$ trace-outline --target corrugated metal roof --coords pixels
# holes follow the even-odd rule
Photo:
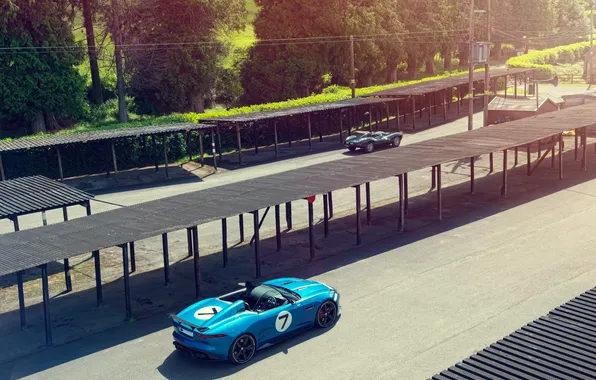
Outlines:
[[[206,123],[218,123],[216,122],[236,124],[237,123],[250,123],[278,118],[302,115],[310,113],[323,112],[348,108],[358,106],[372,105],[386,103],[388,100],[359,97],[340,101],[324,103],[318,103],[307,105],[259,112],[229,116],[202,120]]]
[[[0,182],[0,219],[16,216],[79,204],[94,198],[93,195],[80,190],[42,176],[30,176]]]
[[[489,110],[494,111],[499,110],[516,111],[535,112],[537,107],[536,106],[536,98],[528,98],[520,97],[516,99],[511,97],[496,96],[489,104]],[[539,106],[542,107],[545,102],[551,102],[555,106],[557,106],[556,98],[554,100],[549,97],[543,97],[539,96]]]
[[[529,143],[558,134],[570,129],[593,126],[595,122],[596,104],[589,104],[538,116],[433,139],[401,147],[316,165],[209,189],[189,193],[106,212],[59,224],[4,235],[0,237],[0,276],[64,258],[148,238],[217,220],[318,194],[322,194],[457,160],[481,155]]]
[[[211,129],[211,125],[188,123],[179,123],[166,125],[104,130],[80,133],[74,133],[66,135],[51,135],[34,138],[26,138],[8,141],[0,141],[0,153],[5,152],[66,145],[92,142],[96,141],[116,139],[150,135],[155,135],[182,132],[190,130]]]
[[[596,379],[596,287],[550,312],[547,316],[539,318],[485,349],[431,378],[435,380],[474,379],[500,380],[505,379]]]
[[[394,97],[419,96],[467,84],[469,80],[468,74],[465,74],[432,81],[389,89],[367,95],[369,97]],[[535,69],[523,68],[518,69],[491,69],[489,72],[491,79],[501,77],[507,75],[515,75],[533,71]],[[474,72],[474,81],[484,81],[484,71]]]

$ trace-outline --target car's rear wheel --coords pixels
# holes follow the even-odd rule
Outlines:
[[[371,142],[366,145],[365,149],[367,153],[372,153],[374,150],[374,144]]]
[[[239,365],[244,364],[251,360],[256,350],[256,344],[255,340],[253,336],[249,334],[242,334],[232,343],[228,357],[228,359],[231,363]]]
[[[392,144],[394,147],[398,147],[400,145],[402,138],[398,136],[394,138]]]
[[[337,305],[331,300],[327,300],[320,306],[317,312],[316,317],[316,325],[321,328],[328,328],[334,324],[337,318]]]

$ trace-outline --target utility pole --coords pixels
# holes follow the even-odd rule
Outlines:
[[[590,51],[589,56],[588,71],[589,69],[588,76],[589,85],[588,90],[592,89],[591,88],[592,80],[592,75],[593,53],[593,34],[594,14],[593,16],[594,1],[592,0],[590,2],[590,18],[591,22],[590,43]]]
[[[484,92],[484,118],[483,126],[485,127],[489,125],[488,114],[489,97],[490,87],[490,78],[489,67],[490,53],[491,31],[491,20],[490,16],[491,6],[491,0],[487,0],[487,7],[486,14],[487,18],[486,29],[486,35],[487,41],[489,48],[489,52],[488,56],[489,60],[485,64]]]
[[[469,103],[468,126],[468,130],[473,130],[474,104],[473,94],[474,92],[474,62],[473,57],[474,35],[474,0],[470,0],[469,41]]]
[[[355,56],[354,49],[354,39],[352,35],[350,35],[350,64],[351,76],[350,85],[352,93],[352,98],[355,98],[355,90],[356,86],[355,75],[355,61],[354,54]]]
[[[128,117],[125,96],[122,60],[122,39],[121,30],[120,13],[118,0],[112,0],[113,23],[112,32],[115,45],[115,56],[117,75],[117,82],[119,117],[119,121],[123,123],[128,122]]]

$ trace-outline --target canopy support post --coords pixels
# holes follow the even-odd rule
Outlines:
[[[327,239],[329,231],[328,228],[329,215],[328,200],[328,196],[327,194],[323,194],[323,200],[324,220],[324,235]]]
[[[123,244],[121,247],[122,251],[123,269],[124,288],[125,294],[125,305],[126,319],[129,320],[132,318],[131,304],[130,293],[129,274],[128,249],[128,244]]]
[[[507,197],[508,189],[508,173],[507,150],[503,150],[503,181],[502,196],[506,198]]]
[[[400,233],[404,231],[405,217],[404,194],[404,178],[403,174],[401,174],[396,177],[398,177],[399,197],[399,203],[398,228],[398,232],[401,232]]]
[[[227,267],[228,261],[228,254],[227,233],[227,220],[228,219],[224,218],[221,220],[222,226],[222,242],[223,262],[223,268]]]
[[[356,185],[358,186],[355,186],[356,192],[356,227],[357,245],[361,245],[361,225],[360,221],[361,201],[361,189],[360,185]]]
[[[281,249],[281,240],[280,211],[280,205],[275,205],[275,217],[276,237],[276,249],[278,253]]]
[[[201,279],[200,274],[200,257],[198,235],[198,226],[194,226],[192,229],[193,241],[193,248],[194,266],[195,288],[195,295],[197,299],[201,297],[201,288],[200,283]]]
[[[46,341],[46,346],[52,346],[52,330],[50,312],[50,306],[49,289],[47,268],[47,264],[41,265],[42,285],[43,304],[44,310],[45,329]]]
[[[254,252],[255,258],[256,274],[256,278],[261,278],[261,269],[260,254],[259,247],[260,243],[259,224],[259,214],[258,210],[253,211],[254,238]]]
[[[24,271],[17,271],[17,278],[18,296],[19,302],[20,322],[21,330],[26,330],[26,313],[25,309],[24,288],[23,279]]]
[[[170,285],[169,266],[169,253],[168,234],[163,232],[162,237],[163,258],[164,264],[164,282],[166,287]]]
[[[438,220],[442,220],[442,202],[443,204],[442,196],[442,192],[441,165],[437,165],[436,167],[437,189],[437,204]]]
[[[96,293],[96,299],[97,307],[102,306],[103,302],[102,282],[101,275],[100,250],[98,250],[91,253],[93,254],[95,271]]]

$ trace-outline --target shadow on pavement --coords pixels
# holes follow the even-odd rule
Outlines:
[[[261,245],[261,256],[264,276],[261,280],[285,276],[309,278],[453,229],[586,182],[596,179],[596,155],[589,153],[588,172],[580,172],[580,163],[573,160],[574,153],[570,151],[564,154],[564,180],[558,180],[558,171],[545,164],[531,177],[526,177],[526,168],[523,164],[509,171],[509,194],[506,200],[500,196],[502,172],[476,179],[476,195],[469,194],[469,182],[443,188],[443,220],[437,223],[436,210],[436,192],[422,194],[410,199],[410,211],[406,218],[406,233],[396,234],[397,220],[396,202],[374,208],[372,225],[368,227],[364,221],[366,212],[362,212],[362,246],[356,248],[354,215],[336,216],[330,223],[330,238],[324,239],[321,223],[316,224],[316,261],[308,261],[308,230],[284,232],[282,252],[275,252],[275,237],[263,239]],[[0,374],[13,378],[30,375],[53,367],[169,328],[167,312],[176,312],[194,301],[192,258],[171,263],[172,286],[163,287],[163,275],[160,269],[131,276],[131,292],[133,296],[133,314],[138,321],[134,323],[123,322],[122,278],[104,284],[104,307],[94,308],[95,290],[91,288],[52,300],[54,333],[68,331],[77,323],[85,325],[88,337],[64,336],[60,346],[0,365]],[[236,282],[254,278],[254,265],[252,248],[246,245],[229,251],[230,265],[222,269],[220,253],[201,257],[202,278],[205,297],[217,295],[236,288]],[[18,331],[18,310],[0,314],[0,331],[10,330],[8,342],[40,347],[43,342],[43,324],[41,304],[27,306],[30,323],[37,327],[28,332]],[[223,376],[237,370],[213,363],[199,364],[173,353],[158,369],[164,376],[174,378],[198,374],[189,372],[199,369],[212,371],[211,377]],[[316,332],[311,332],[257,354],[257,361],[281,352],[308,339],[316,338]],[[94,320],[105,318],[109,322],[106,327],[93,330]],[[476,168],[485,167],[489,158],[483,157]],[[172,346],[169,333],[162,344]],[[503,159],[495,157],[496,171]],[[69,314],[69,310],[77,310],[75,319]],[[161,300],[156,303],[153,298]]]
[[[131,180],[130,183],[123,183],[119,185],[115,183],[107,186],[91,190],[82,189],[96,195],[103,195],[115,193],[123,193],[143,189],[147,189],[192,183],[199,183],[204,181],[204,179],[213,175],[213,170],[207,167],[198,169],[206,173],[199,175],[194,175],[192,170],[188,171],[185,169],[178,166],[169,168],[170,174],[170,179],[165,178],[165,172],[163,168],[160,168],[160,172],[157,174],[159,178],[146,181],[139,181]],[[149,173],[154,172],[154,168],[137,169],[138,172]],[[68,184],[72,186],[79,187],[75,184]],[[178,175],[175,173],[182,173]]]
[[[181,380],[191,378],[199,380],[204,379],[214,379],[223,378],[240,372],[246,367],[257,363],[268,358],[279,354],[292,355],[292,348],[312,339],[315,339],[329,331],[336,325],[328,329],[322,329],[314,328],[302,331],[275,345],[266,348],[256,352],[251,361],[245,365],[234,365],[228,362],[220,361],[202,361],[192,358],[192,356],[184,352],[173,351],[157,369],[165,378],[172,380]],[[339,316],[336,323],[341,323],[341,316]]]

